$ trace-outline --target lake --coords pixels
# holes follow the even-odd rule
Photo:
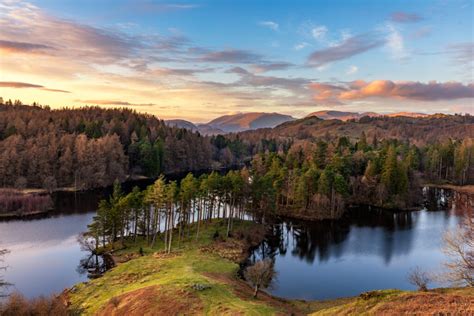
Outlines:
[[[314,222],[293,220],[283,220],[272,225],[272,230],[263,243],[253,251],[250,262],[263,258],[270,258],[274,260],[277,277],[269,291],[274,295],[287,298],[306,299],[327,299],[357,295],[365,291],[390,288],[405,289],[415,289],[406,278],[410,270],[418,266],[425,271],[438,272],[443,268],[442,263],[447,259],[442,251],[442,237],[446,229],[453,228],[458,224],[461,208],[453,202],[451,191],[431,189],[424,192],[429,197],[426,207],[414,212],[396,212],[366,208],[353,209],[345,214],[344,219]]]
[[[274,258],[278,276],[271,293],[282,297],[308,299],[323,299],[355,295],[367,290],[388,288],[413,289],[406,279],[407,271],[417,265],[428,270],[439,268],[444,257],[440,249],[442,235],[446,229],[454,227],[459,219],[452,204],[449,191],[437,190],[429,193],[431,203],[427,209],[409,213],[404,212],[398,213],[377,210],[359,209],[351,210],[342,220],[317,222],[285,220],[272,225],[272,232],[254,252],[250,260],[269,255]],[[80,261],[88,256],[87,252],[81,250],[76,238],[78,234],[86,230],[94,215],[98,200],[108,194],[110,190],[100,190],[83,193],[59,193],[54,196],[56,211],[45,218],[6,221],[0,222],[0,248],[7,248],[11,251],[4,258],[8,268],[4,273],[4,278],[13,285],[7,290],[20,292],[29,297],[59,293],[65,288],[87,280],[87,274],[80,267]]]
[[[7,248],[10,252],[3,258],[8,269],[2,272],[6,281],[13,285],[7,288],[8,292],[18,291],[29,297],[59,293],[65,288],[88,279],[87,274],[79,271],[80,260],[88,256],[87,252],[82,251],[76,238],[79,234],[87,230],[87,225],[91,223],[99,199],[107,195],[110,190],[99,190],[80,193],[63,192],[54,194],[55,211],[46,216],[41,216],[37,218],[16,220],[0,221],[0,248]]]

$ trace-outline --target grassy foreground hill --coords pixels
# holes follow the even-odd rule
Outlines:
[[[285,314],[292,313],[293,306],[288,302],[263,294],[256,299],[252,297],[252,289],[236,276],[239,268],[238,262],[245,258],[249,247],[260,240],[263,235],[262,228],[253,223],[241,221],[235,223],[233,237],[225,239],[214,235],[224,236],[227,223],[223,220],[215,220],[211,225],[202,228],[198,241],[193,243],[196,234],[192,230],[189,238],[178,247],[176,240],[174,245],[175,251],[170,254],[165,254],[157,251],[163,248],[163,244],[156,245],[154,249],[147,248],[141,243],[114,253],[117,262],[127,260],[106,273],[103,277],[77,285],[66,294],[72,309],[86,315],[163,315],[186,314],[249,314],[258,315]],[[141,246],[144,252],[143,257],[138,254]]]
[[[235,224],[233,238],[223,238],[226,230],[225,220],[214,220],[211,224],[203,228],[196,243],[195,232],[191,230],[188,238],[178,245],[176,240],[173,253],[167,254],[159,251],[164,247],[159,242],[153,249],[147,248],[144,243],[138,243],[114,252],[114,257],[119,264],[100,278],[76,285],[63,295],[72,310],[84,315],[271,315],[303,315],[307,314],[320,315],[396,315],[415,313],[419,315],[454,312],[460,314],[474,313],[474,288],[440,289],[427,292],[413,292],[393,290],[374,291],[362,294],[358,297],[323,301],[313,301],[287,300],[274,297],[262,292],[257,298],[253,298],[253,291],[245,282],[238,277],[239,262],[246,257],[248,249],[260,241],[263,236],[263,228],[254,223],[241,221]],[[144,256],[139,254],[141,246]]]

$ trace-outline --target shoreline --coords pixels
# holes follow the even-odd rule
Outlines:
[[[40,218],[47,215],[48,214],[54,210],[52,209],[44,211],[42,211],[30,212],[22,214],[10,213],[0,214],[0,222],[5,221],[16,220],[31,219]]]
[[[34,188],[17,189],[11,188],[0,188],[0,192],[3,190],[10,190],[17,193],[27,195],[47,195],[51,196],[55,193],[67,192],[71,193],[78,192],[84,192],[96,190],[103,190],[108,188],[111,186],[105,186],[105,187],[82,190],[76,189],[73,187],[63,187],[55,189],[51,194],[46,189]],[[317,212],[314,214],[303,212],[286,211],[278,210],[276,215],[282,217],[293,218],[293,219],[314,221],[325,220],[335,220],[340,219],[342,215],[338,217],[328,217],[327,214],[321,214]],[[21,214],[12,212],[0,214],[0,221],[9,220],[35,218],[45,216],[54,210],[54,207],[49,209],[24,213]],[[437,188],[442,189],[446,189],[469,195],[474,195],[474,185],[471,184],[462,186],[450,184],[438,184],[428,183],[421,186],[422,187]],[[377,209],[393,212],[411,212],[419,210],[422,205],[405,208],[394,208],[382,207],[369,204],[350,204],[345,207],[345,211],[355,207],[371,207]],[[123,184],[134,181],[151,180],[152,178],[142,176],[138,176],[121,183]]]
[[[102,277],[77,284],[63,291],[60,298],[69,308],[80,310],[86,315],[108,315],[116,313],[126,314],[133,311],[134,306],[140,305],[144,314],[161,307],[173,312],[177,306],[182,313],[193,311],[195,315],[207,312],[218,314],[224,311],[230,313],[237,310],[253,311],[257,308],[264,314],[324,315],[332,315],[355,309],[360,313],[364,310],[379,311],[395,308],[401,313],[407,312],[405,304],[407,300],[415,302],[409,306],[419,311],[427,309],[433,312],[444,312],[472,301],[474,293],[472,288],[433,288],[425,292],[391,289],[373,290],[349,297],[320,300],[291,299],[275,296],[265,291],[260,291],[258,298],[254,298],[252,288],[243,280],[236,276],[236,269],[242,255],[248,256],[249,247],[263,237],[259,236],[251,243],[237,235],[228,239],[220,240],[208,239],[210,243],[205,243],[193,246],[183,244],[170,254],[148,249],[145,256],[140,256],[136,253],[138,245],[119,250],[117,255],[126,260],[118,262],[116,267],[104,273]],[[211,235],[216,227],[225,228],[218,219],[206,228]],[[443,303],[437,304],[431,303],[434,299]],[[222,304],[226,304],[227,309],[222,310]],[[162,296],[165,291],[170,296]],[[184,301],[178,297],[186,297]]]
[[[65,192],[82,192],[96,190],[101,190],[113,187],[113,183],[108,185],[85,189],[77,188],[73,186],[59,187],[49,191],[43,188],[24,188],[20,189],[12,187],[4,187],[0,188],[0,190],[11,190],[15,191],[19,193],[30,194],[49,194]],[[181,177],[183,178],[189,173],[194,173],[198,174],[204,172],[210,173],[213,172],[221,172],[227,170],[232,170],[240,165],[237,164],[234,166],[203,169],[183,171],[181,172],[175,172],[161,173],[167,178],[173,179],[177,177]],[[130,182],[140,181],[155,180],[159,177],[151,177],[140,175],[127,175],[125,180],[119,183],[123,185]]]
[[[460,185],[446,184],[438,184],[428,183],[423,185],[423,187],[437,188],[442,189],[447,189],[455,191],[461,193],[469,194],[470,195],[474,195],[474,184],[469,184],[461,186]]]

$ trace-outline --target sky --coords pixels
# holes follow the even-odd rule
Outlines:
[[[400,1],[363,0],[315,1],[218,0],[198,1],[116,0],[54,0],[34,1],[0,0],[0,96],[6,99],[19,99],[27,104],[35,102],[55,108],[94,105],[105,107],[128,107],[166,119],[180,118],[203,123],[222,115],[243,112],[276,112],[301,117],[318,110],[328,110],[389,113],[403,111],[431,113],[474,113],[474,0],[422,0]]]

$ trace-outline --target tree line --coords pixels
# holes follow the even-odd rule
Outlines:
[[[262,196],[275,194],[278,205],[293,205],[305,209],[328,205],[337,213],[346,195],[358,194],[368,186],[370,197],[362,197],[376,205],[400,204],[395,200],[405,198],[401,192],[413,185],[420,179],[435,182],[449,182],[463,185],[474,182],[473,143],[472,116],[443,116],[424,119],[404,118],[380,118],[359,122],[322,121],[316,118],[303,119],[271,129],[208,137],[187,130],[168,126],[156,117],[127,109],[103,109],[98,107],[68,108],[53,110],[46,106],[25,106],[19,101],[4,101],[0,98],[0,187],[32,188],[44,188],[50,191],[58,187],[72,187],[84,189],[111,185],[116,178],[121,182],[133,176],[157,177],[161,174],[178,173],[204,169],[216,169],[257,159],[263,161],[266,169],[277,170],[280,164],[288,174],[262,176],[270,170],[259,170],[257,181],[275,181],[284,183],[284,187],[274,186],[274,192],[261,192]],[[445,135],[445,130],[462,137],[444,138],[440,141],[420,142],[424,130]],[[397,126],[412,127],[420,131],[420,135],[401,135]],[[386,156],[390,157],[388,171],[382,176]],[[351,137],[339,135],[350,129]],[[401,177],[395,185],[390,179]],[[367,127],[367,134],[359,130]],[[395,148],[389,153],[390,143]],[[315,180],[307,182],[301,177]],[[302,183],[297,191],[297,181]],[[321,181],[320,188],[315,187]]]

